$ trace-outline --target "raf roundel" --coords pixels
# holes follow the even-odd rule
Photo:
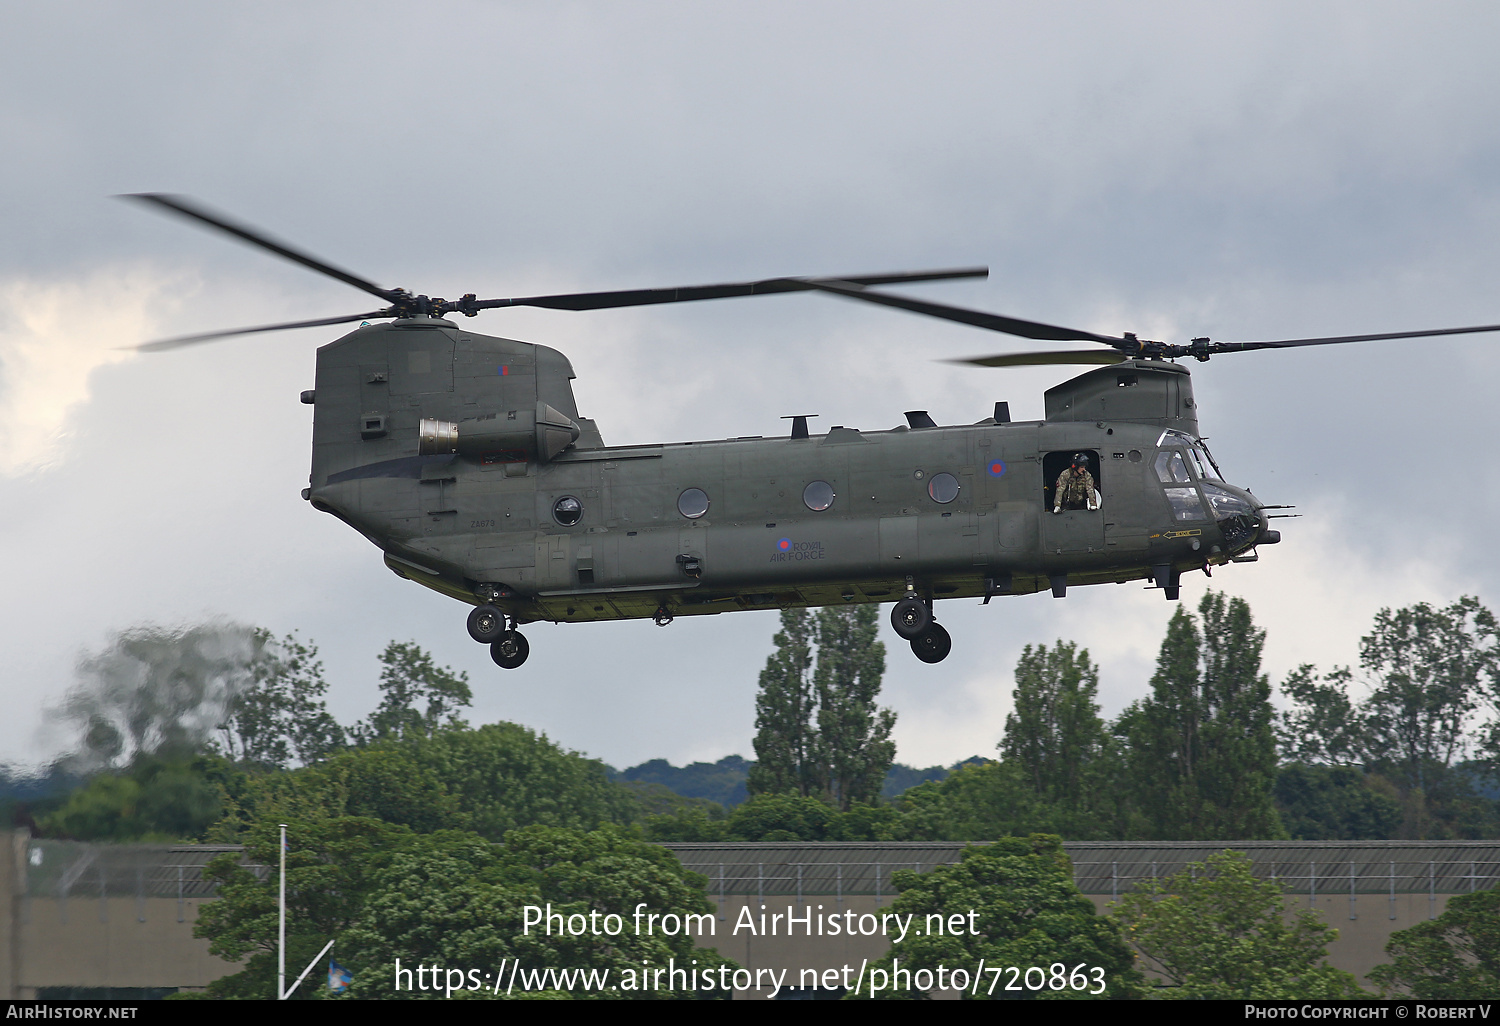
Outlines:
[[[990,476],[997,478],[1003,476],[1006,471],[1006,466],[1004,462],[1000,460],[994,460],[989,463],[987,470]]]
[[[779,551],[786,552],[790,550],[792,544],[790,538],[783,538],[778,541],[777,546]]]

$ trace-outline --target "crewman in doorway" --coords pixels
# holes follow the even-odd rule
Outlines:
[[[1054,492],[1054,514],[1067,510],[1096,510],[1100,507],[1094,479],[1088,468],[1088,460],[1084,453],[1075,453],[1071,465],[1059,475]]]

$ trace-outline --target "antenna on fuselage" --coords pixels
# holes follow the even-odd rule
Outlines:
[[[795,439],[804,439],[809,437],[808,420],[820,415],[786,415],[779,419],[789,419],[793,421],[790,438]]]

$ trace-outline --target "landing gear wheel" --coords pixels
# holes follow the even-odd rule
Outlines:
[[[474,608],[468,616],[467,629],[472,639],[482,644],[490,644],[499,639],[506,629],[506,617],[496,606],[486,604]]]
[[[893,608],[891,614],[891,623],[896,633],[905,640],[912,640],[920,636],[933,621],[931,611],[927,605],[918,598],[909,596],[898,601]]]
[[[499,639],[492,643],[490,647],[492,660],[503,669],[516,669],[525,662],[529,654],[529,644],[523,635],[513,629],[502,633]]]
[[[951,635],[940,625],[933,621],[924,632],[911,640],[910,644],[915,656],[925,663],[934,664],[940,662],[948,656],[952,648]]]

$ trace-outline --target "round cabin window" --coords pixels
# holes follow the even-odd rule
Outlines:
[[[553,512],[554,520],[562,526],[574,526],[580,521],[583,513],[583,505],[576,497],[564,496],[556,501]]]
[[[835,498],[834,488],[829,483],[820,480],[809,483],[804,490],[803,495],[804,504],[812,511],[825,511],[831,507]]]
[[[677,504],[680,514],[689,519],[696,519],[702,517],[709,509],[710,501],[706,492],[699,488],[690,488],[685,490],[680,494]]]
[[[928,485],[929,496],[936,502],[942,504],[950,503],[958,497],[960,490],[960,485],[954,475],[945,472],[933,476]]]

